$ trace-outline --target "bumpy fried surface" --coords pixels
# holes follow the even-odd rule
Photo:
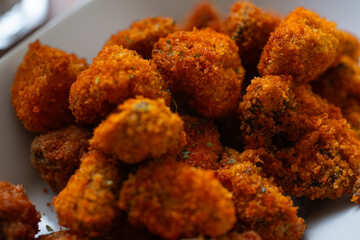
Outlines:
[[[235,109],[240,95],[241,84],[244,77],[244,70],[241,64],[241,61],[237,53],[238,49],[234,41],[224,34],[218,33],[211,29],[197,30],[196,29],[190,32],[184,31],[177,32],[159,40],[154,46],[153,55],[153,59],[165,80],[169,82],[171,91],[180,93],[189,100],[190,105],[205,117],[219,117],[224,116]]]
[[[318,94],[329,102],[339,107],[344,117],[349,123],[356,134],[360,139],[360,65],[347,55],[341,57],[339,65],[326,71],[317,81],[313,81],[311,85],[314,92]]]
[[[328,198],[335,199],[346,193],[350,193],[356,176],[359,175],[360,160],[360,143],[355,134],[340,113],[340,109],[322,99],[311,91],[310,86],[306,85],[295,87],[290,77],[272,76],[266,76],[262,78],[255,78],[247,89],[244,99],[239,108],[240,117],[243,123],[242,128],[247,149],[256,149],[264,147],[268,155],[261,163],[262,170],[269,176],[273,176],[276,183],[282,187],[286,192],[297,196],[305,195],[311,198]]]
[[[301,236],[305,229],[304,219],[297,217],[297,207],[293,207],[291,198],[283,195],[283,191],[274,184],[272,179],[268,179],[262,176],[261,169],[248,160],[254,158],[258,158],[256,151],[246,151],[241,154],[227,147],[223,156],[222,162],[228,162],[227,166],[221,169],[217,170],[217,176],[220,181],[228,190],[232,192],[233,199],[239,220],[243,225],[244,231],[255,230],[264,239],[274,240],[285,239],[300,239]]]
[[[122,46],[112,45],[105,48],[99,52],[98,56],[94,58],[93,62],[89,68],[78,76],[76,81],[71,87],[69,99],[71,110],[78,121],[88,123],[95,123],[104,118],[121,103],[127,99],[138,95],[153,99],[164,97],[168,104],[170,100],[170,94],[165,91],[167,87],[160,75],[147,60],[142,59],[136,52],[123,48]]]
[[[346,55],[347,55],[357,62],[359,61],[360,53],[360,43],[358,39],[353,35],[349,33],[345,32],[344,35],[345,40],[344,41],[343,50],[343,54]]]
[[[130,99],[126,101],[118,107],[118,112],[112,114],[95,129],[93,138],[90,143],[92,147],[103,151],[109,154],[113,154],[126,163],[137,163],[149,158],[157,158],[163,156],[176,155],[182,148],[185,143],[185,135],[183,131],[183,123],[181,119],[178,115],[171,112],[162,99],[156,100],[151,100],[140,97],[136,99]]]
[[[189,31],[193,30],[194,27],[198,29],[207,28],[211,28],[215,30],[216,31],[220,31],[221,27],[221,23],[219,14],[216,8],[210,2],[204,1],[206,2],[201,2],[196,5],[196,6],[189,15],[183,30]]]
[[[216,125],[210,121],[200,118],[186,115],[182,115],[181,118],[184,122],[184,128],[186,135],[186,144],[177,158],[180,161],[182,161],[194,167],[198,167],[204,169],[219,169],[218,161],[219,155],[223,152],[223,147],[220,141],[220,135]]]
[[[60,232],[55,232],[50,234],[44,235],[42,235],[35,239],[40,240],[91,240],[87,237],[86,237],[73,233],[69,231],[58,231]]]
[[[341,55],[343,43],[343,33],[336,28],[336,24],[319,17],[317,14],[309,10],[299,7],[289,14],[286,18],[275,30],[271,35],[262,53],[258,67],[260,75],[275,75],[288,74],[292,76],[295,82],[304,83],[311,81],[317,77],[333,64]]]
[[[86,60],[77,58],[74,54],[68,54],[60,50],[44,45],[37,41],[30,45],[22,63],[18,68],[11,90],[11,102],[19,119],[23,122],[25,128],[32,132],[43,132],[64,126],[71,123],[74,120],[69,109],[68,97],[71,84],[75,81],[78,74],[87,67]]]
[[[140,21],[132,23],[130,29],[120,31],[114,35],[108,40],[106,44],[107,46],[114,45],[121,45],[125,48],[129,49],[134,50],[144,58],[146,59],[150,59],[152,50],[154,45],[160,38],[165,37],[169,34],[179,30],[174,20],[170,18],[164,17],[155,17],[153,18],[146,18]]]
[[[92,135],[92,131],[84,128],[78,127],[74,125],[70,125],[69,127],[51,131],[36,137],[31,144],[31,157],[30,155],[31,162],[34,167],[41,175],[44,181],[50,185],[54,192],[58,193],[65,187],[69,179],[79,167],[81,158],[87,151],[89,145],[88,142]]]
[[[223,30],[228,35],[236,42],[239,49],[239,54],[244,65],[257,64],[264,46],[268,40],[270,35],[279,24],[281,19],[277,16],[263,11],[250,2],[246,1],[238,1],[232,7],[228,17],[223,24]]]
[[[30,201],[26,195],[24,189],[19,185],[15,186],[6,181],[0,181],[0,239],[14,240],[23,239],[25,240],[30,239],[34,239],[35,235],[38,231],[38,222],[40,222],[40,213],[36,211],[35,207]]]
[[[130,223],[140,226],[144,226],[152,233],[167,239],[176,239],[180,237],[195,237],[201,234],[214,237],[224,234],[232,228],[236,220],[234,207],[229,192],[221,186],[220,182],[216,179],[213,172],[208,170],[195,169],[185,164],[169,160],[162,162],[151,162],[148,166],[140,168],[135,175],[130,175],[129,179],[125,182],[121,191],[119,204],[120,208],[128,212],[128,219]]]
[[[70,179],[66,187],[54,199],[53,203],[58,214],[59,224],[69,228],[72,231],[82,234],[87,234],[90,236],[96,236],[105,232],[111,225],[112,221],[117,214],[117,210],[116,203],[121,180],[117,168],[117,159],[107,157],[99,151],[94,150],[82,156],[80,167]]]

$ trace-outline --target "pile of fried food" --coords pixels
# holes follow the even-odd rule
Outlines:
[[[31,163],[57,194],[53,201],[60,224],[68,229],[37,238],[42,240],[53,239],[179,239],[257,240],[300,239],[305,230],[305,224],[289,195],[306,196],[311,199],[338,198],[346,194],[352,195],[352,202],[360,203],[360,69],[359,64],[360,44],[354,36],[338,29],[335,24],[300,6],[283,18],[263,10],[246,1],[234,3],[226,20],[221,20],[215,8],[208,3],[201,3],[194,10],[183,27],[178,26],[174,20],[164,17],[146,18],[111,36],[89,67],[83,59],[37,42],[31,44],[17,72],[12,88],[12,104],[18,117],[28,131],[40,133],[31,144]],[[2,181],[0,191],[0,201],[10,206],[0,207],[0,239],[34,239],[40,217],[20,187]]]

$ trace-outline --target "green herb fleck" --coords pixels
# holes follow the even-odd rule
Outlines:
[[[129,78],[132,79],[135,77],[131,74],[129,74]]]
[[[172,52],[172,45],[169,45],[169,51]]]
[[[193,56],[196,58],[200,57],[201,55],[197,53]]]
[[[134,110],[139,111],[147,112],[149,107],[149,104],[147,102],[143,101],[140,102],[134,106]]]
[[[206,144],[208,148],[212,147],[213,145],[213,143],[211,142],[209,142]]]
[[[172,42],[169,40],[167,40],[166,43],[169,44]]]
[[[99,82],[99,77],[96,77],[95,82],[95,84],[98,84]]]
[[[192,153],[190,151],[186,151],[186,149],[182,149],[184,150],[180,153],[183,155],[183,159],[188,159],[189,158],[189,154]]]
[[[134,70],[134,66],[131,66],[131,69]]]
[[[135,53],[132,54],[135,56],[137,56],[137,54]]]
[[[266,189],[263,185],[261,188],[261,192],[264,193],[265,193]]]
[[[129,43],[133,42],[126,36],[124,36],[127,42]]]
[[[183,56],[184,52],[183,51],[179,51],[179,55],[178,53],[179,56]]]
[[[220,62],[221,66],[222,65],[226,64],[224,62]]]
[[[198,137],[200,134],[202,134],[202,131],[200,130],[199,129],[196,133]]]
[[[175,108],[175,112],[176,114],[178,110],[178,106],[176,102],[172,96],[171,95],[171,100]]]
[[[198,127],[196,126],[203,124],[200,122],[193,122],[188,124],[188,128],[195,129]]]
[[[174,26],[176,24],[176,20],[173,20],[172,25]]]
[[[237,74],[239,73],[239,69],[237,67],[235,70],[236,75]]]
[[[51,232],[55,231],[48,225],[46,225],[46,227],[47,231]]]
[[[113,181],[111,180],[107,180],[106,183],[108,185],[113,185]]]
[[[166,89],[163,91],[170,93],[170,89]]]
[[[227,164],[234,164],[235,163],[235,159],[231,158],[232,159],[228,160]]]

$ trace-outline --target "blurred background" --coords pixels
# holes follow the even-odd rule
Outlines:
[[[28,35],[30,34],[47,22],[77,2],[83,1],[81,0],[0,0],[0,57],[7,52]]]

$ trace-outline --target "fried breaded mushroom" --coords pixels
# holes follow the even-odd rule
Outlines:
[[[98,56],[94,58],[93,62],[90,67],[79,75],[76,81],[71,87],[69,99],[71,109],[75,117],[79,122],[92,123],[97,123],[115,109],[117,105],[123,102],[127,99],[138,95],[153,99],[159,98],[163,97],[168,105],[170,101],[169,92],[165,91],[167,87],[161,76],[150,62],[141,58],[136,52],[124,48],[121,46],[113,45],[106,47],[99,52]]]
[[[283,191],[274,184],[272,179],[264,178],[260,168],[255,165],[258,157],[256,151],[246,151],[241,154],[234,149],[226,148],[221,161],[227,163],[226,167],[217,170],[217,177],[220,181],[232,194],[239,221],[244,225],[241,226],[244,231],[254,230],[264,239],[274,240],[287,239],[300,239],[305,229],[304,219],[297,217],[297,207],[294,207],[290,197],[283,195]]]
[[[152,233],[166,239],[177,239],[181,237],[195,237],[201,234],[206,236],[215,237],[224,234],[230,230],[236,222],[235,211],[230,194],[220,183],[215,177],[213,171],[208,170],[196,169],[183,163],[172,161],[174,160],[170,159],[162,162],[151,162],[146,166],[141,167],[135,175],[130,175],[128,180],[124,184],[120,196],[119,207],[128,212],[128,219],[131,224],[145,227]]]
[[[75,81],[78,74],[87,67],[86,61],[77,57],[73,54],[68,54],[62,51],[42,44],[38,41],[31,43],[22,63],[18,68],[11,90],[11,102],[17,116],[22,121],[25,128],[32,132],[43,132],[61,127],[72,123],[74,119],[69,108],[68,97],[71,84]]]
[[[314,92],[324,98],[329,102],[339,107],[344,117],[349,123],[359,138],[360,138],[360,65],[348,56],[345,55],[341,57],[339,65],[326,71],[320,78],[310,84]]]
[[[131,25],[130,29],[123,30],[111,36],[111,38],[106,42],[106,46],[115,45],[121,45],[125,48],[129,49],[134,50],[145,59],[150,59],[152,50],[154,45],[160,38],[165,37],[169,34],[178,31],[179,29],[176,23],[173,19],[165,17],[155,17],[151,18],[146,18],[140,21],[135,22]]]
[[[38,240],[91,240],[88,237],[73,233],[69,231],[57,231],[59,232],[54,232],[50,234],[45,235],[41,235],[35,239]]]
[[[352,58],[353,60],[357,62],[359,61],[360,51],[360,43],[358,39],[353,35],[349,33],[345,32],[344,31],[344,36],[345,38],[343,48],[343,54],[348,56]]]
[[[312,199],[319,198],[328,198],[335,199],[347,193],[351,194],[352,188],[360,169],[360,142],[345,119],[341,115],[340,109],[329,103],[312,92],[310,86],[306,84],[299,86],[295,84],[290,76],[266,76],[262,78],[255,78],[247,89],[247,93],[240,104],[239,111],[242,122],[242,129],[246,145],[245,149],[253,149],[264,148],[268,156],[259,164],[267,175],[274,177],[276,184],[282,187],[286,193],[298,196],[305,195]]]
[[[31,162],[34,167],[40,174],[43,180],[48,183],[54,192],[58,193],[65,187],[68,181],[78,168],[80,164],[80,159],[87,151],[89,145],[88,141],[92,135],[92,130],[79,127],[71,124],[69,127],[51,131],[35,137],[31,145],[31,157],[30,155]]]
[[[320,17],[315,13],[302,7],[298,7],[288,15],[285,19],[275,30],[271,35],[263,50],[258,67],[259,72],[261,76],[270,75],[278,75],[287,74],[292,76],[294,81],[298,83],[305,83],[313,80],[335,63],[341,55],[342,51],[344,36],[342,32],[336,28],[336,24]]]
[[[16,186],[6,181],[0,181],[0,239],[16,240],[19,239],[34,239],[35,235],[38,231],[38,225],[41,216],[34,206],[30,201],[21,185]]]
[[[164,103],[163,99],[153,100],[139,97],[135,99],[130,99],[118,106],[118,111],[108,116],[94,131],[94,135],[90,142],[91,146],[106,153],[114,155],[122,161],[128,163],[137,163],[143,161],[148,158],[159,158],[163,156],[176,155],[181,149],[185,143],[185,135],[183,131],[183,123],[180,117],[169,109]]]
[[[215,32],[214,30],[208,28],[200,30],[194,29],[192,32],[184,31],[177,32],[159,40],[155,45],[153,51],[153,60],[164,78],[170,85],[171,92],[177,92],[188,98],[190,105],[205,117],[220,117],[225,116],[235,109],[239,99],[241,84],[245,73],[238,55],[238,49],[234,41],[224,34]]]
[[[225,33],[231,37],[236,43],[239,48],[239,54],[244,65],[246,66],[258,63],[262,50],[269,38],[271,33],[279,24],[282,19],[274,14],[267,13],[254,5],[254,4],[248,1],[239,1],[232,5],[228,18],[224,22],[222,26]]]
[[[66,187],[54,198],[53,203],[57,212],[60,225],[67,227],[72,231],[81,234],[86,234],[91,237],[100,235],[106,232],[111,227],[112,221],[118,214],[118,210],[116,202],[118,197],[118,191],[120,187],[121,177],[117,168],[117,159],[108,157],[95,149],[82,156],[80,167],[70,179]]]
[[[216,8],[209,2],[205,1],[197,4],[193,10],[190,13],[186,21],[184,28],[184,30],[189,31],[193,30],[193,28],[201,29],[204,28],[211,28],[215,30],[216,31],[220,31],[221,27],[220,15],[219,14]]]
[[[177,158],[180,161],[182,161],[194,167],[205,169],[214,169],[214,170],[219,168],[218,161],[219,155],[222,153],[223,149],[222,143],[220,141],[220,135],[216,125],[210,121],[202,118],[185,115],[181,115],[181,118],[184,122],[184,128],[186,135],[186,144]]]

